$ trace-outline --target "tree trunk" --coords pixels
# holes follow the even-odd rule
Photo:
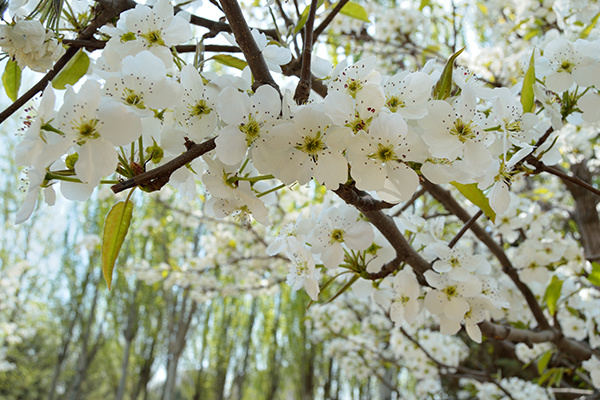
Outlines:
[[[141,283],[138,281],[130,303],[128,309],[128,319],[126,328],[123,332],[125,340],[125,345],[121,369],[121,374],[117,394],[115,400],[122,400],[125,393],[127,379],[131,345],[136,335],[138,328],[138,311],[137,294],[140,288]]]
[[[244,341],[244,355],[242,363],[238,369],[234,384],[236,388],[237,395],[237,399],[240,400],[243,398],[243,388],[246,376],[246,369],[247,369],[251,351],[252,335],[256,314],[257,304],[258,300],[255,296],[252,301],[251,308],[249,316],[248,323],[245,340]]]
[[[206,352],[207,346],[207,338],[209,330],[209,322],[211,311],[210,305],[203,307],[205,315],[204,318],[203,330],[201,339],[202,341],[201,343],[202,347],[199,359],[199,367],[195,379],[194,391],[193,400],[201,400],[202,396],[203,388],[203,381],[204,373],[203,362]]]
[[[186,336],[192,319],[197,307],[197,303],[192,300],[188,300],[189,289],[185,289],[181,304],[179,316],[174,316],[170,325],[169,338],[169,351],[167,363],[167,375],[163,391],[162,400],[172,400],[175,393],[178,364],[181,355],[186,343]],[[190,310],[186,314],[187,308],[191,304]]]

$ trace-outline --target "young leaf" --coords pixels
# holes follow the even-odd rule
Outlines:
[[[6,65],[2,77],[2,81],[5,91],[7,95],[12,101],[16,101],[18,97],[18,92],[21,82],[21,70],[16,61],[9,60]]]
[[[443,100],[449,97],[451,92],[452,84],[452,76],[454,65],[456,58],[465,50],[465,46],[449,58],[439,79],[434,88],[434,98],[439,100]]]
[[[350,1],[344,5],[340,11],[341,14],[366,22],[370,22],[367,11],[360,5],[354,2]]]
[[[224,54],[219,54],[212,57],[212,59],[224,65],[235,68],[241,70],[243,70],[248,64],[244,61],[240,59],[230,55]]]
[[[484,195],[483,191],[478,188],[476,183],[468,184],[464,185],[456,182],[451,182],[451,184],[459,190],[459,192],[474,204],[479,207],[490,220],[495,223],[496,214],[491,208],[489,203],[489,199]]]
[[[539,359],[537,363],[537,367],[538,373],[540,376],[545,371],[551,358],[553,354],[553,350],[549,350],[543,354]]]
[[[544,295],[544,300],[546,304],[551,315],[555,315],[556,311],[556,305],[561,293],[563,281],[553,275],[551,282],[548,286]]]
[[[71,59],[52,81],[53,88],[60,90],[65,89],[67,84],[73,85],[80,80],[79,79],[85,75],[89,67],[90,61],[88,55],[83,50],[79,50],[77,54]]]
[[[105,222],[103,232],[101,257],[102,261],[102,269],[105,280],[110,290],[111,286],[113,269],[120,250],[131,222],[134,204],[127,199],[127,202],[121,201],[115,204],[108,213]]]
[[[534,56],[535,52],[533,52],[530,61],[527,71],[525,75],[521,92],[521,102],[523,109],[524,113],[532,112],[534,104],[534,89],[535,79]]]
[[[600,263],[596,262],[592,262],[592,271],[587,277],[587,278],[593,285],[600,286]]]
[[[309,5],[304,8],[304,9],[296,26],[294,29],[294,34],[297,34],[303,28],[307,21],[309,14],[310,9],[310,5]],[[317,7],[317,11],[319,9],[324,2],[324,0],[319,0]]]
[[[600,17],[600,13],[597,13],[591,21],[589,25],[581,32],[579,37],[582,39],[586,39],[592,30],[596,25],[598,20]]]

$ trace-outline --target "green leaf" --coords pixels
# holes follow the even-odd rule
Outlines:
[[[65,89],[67,84],[73,85],[79,81],[79,79],[85,75],[89,67],[90,61],[88,55],[83,50],[79,50],[77,54],[71,59],[52,81],[53,88],[60,90]]]
[[[360,4],[350,1],[344,5],[340,11],[341,14],[366,22],[370,22],[367,12]]]
[[[525,75],[521,92],[521,102],[523,109],[524,113],[532,112],[534,104],[534,91],[535,77],[534,56],[535,52],[533,52],[530,61],[527,71]]]
[[[421,0],[420,3],[419,7],[419,11],[423,11],[424,8],[428,6],[430,7],[432,6],[431,1],[432,0]]]
[[[582,39],[586,39],[590,33],[597,23],[597,22],[600,17],[600,13],[596,14],[588,26],[580,33],[579,37]]]
[[[541,386],[542,385],[550,378],[553,376],[555,370],[551,369],[549,370],[547,370],[543,375],[542,374],[538,380],[537,384]]]
[[[596,262],[592,262],[592,271],[587,277],[587,278],[593,285],[600,286],[600,263]]]
[[[117,258],[131,222],[134,204],[128,200],[126,202],[122,201],[115,204],[108,213],[105,222],[103,232],[101,257],[102,261],[102,269],[105,280],[110,290],[111,286],[113,269]]]
[[[310,9],[310,5],[305,7],[298,22],[295,27],[293,33],[296,34],[303,28],[307,21],[309,14]],[[317,7],[317,11],[319,9],[324,2],[324,0],[319,0]]]
[[[496,214],[491,208],[489,204],[489,199],[484,195],[483,191],[478,188],[476,183],[468,184],[464,185],[456,182],[451,182],[452,185],[458,189],[460,193],[474,204],[479,207],[490,220],[495,223]]]
[[[226,54],[219,54],[212,57],[212,59],[224,65],[235,68],[241,70],[243,70],[248,64],[244,61],[240,59],[230,55]]]
[[[551,282],[548,286],[544,295],[544,300],[546,304],[551,315],[555,315],[556,311],[556,305],[561,293],[563,281],[555,276],[554,275]]]
[[[2,77],[2,81],[5,91],[7,95],[13,102],[17,100],[18,96],[18,92],[21,82],[21,78],[22,72],[16,61],[9,60],[6,65]]]
[[[456,58],[465,50],[465,46],[449,58],[441,75],[439,79],[434,88],[434,98],[439,100],[443,100],[449,97],[451,92],[452,82],[452,76],[454,65]]]
[[[545,371],[551,358],[553,354],[553,350],[549,350],[542,354],[537,363],[537,367],[538,373],[540,376]]]

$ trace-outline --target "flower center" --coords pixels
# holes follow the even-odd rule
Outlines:
[[[395,112],[400,108],[404,108],[406,105],[399,97],[395,96],[389,96],[387,100],[386,105],[390,111]]]
[[[396,160],[397,158],[393,149],[392,145],[385,146],[379,142],[378,144],[377,150],[373,153],[367,156],[368,158],[378,160],[383,163],[385,163]]]
[[[143,102],[143,95],[141,94],[136,93],[132,90],[127,88],[125,88],[123,92],[123,96],[121,99],[127,104],[131,106],[134,106],[141,109],[145,108]]]
[[[572,73],[572,72],[574,65],[571,61],[564,59],[562,59],[559,68],[558,67],[557,72],[561,72]]]
[[[362,88],[362,84],[360,81],[353,79],[348,79],[347,84],[346,82],[345,87],[349,95],[350,94],[354,99],[355,97],[357,92]]]
[[[190,111],[191,116],[194,117],[202,118],[203,115],[205,115],[209,114],[212,110],[207,104],[205,100],[203,99],[197,102],[197,103],[193,105],[189,105]]]
[[[455,121],[453,128],[451,128],[450,133],[458,137],[460,141],[464,143],[468,139],[476,139],[476,134],[473,130],[470,122],[465,124],[460,118]]]
[[[76,132],[76,142],[78,145],[82,145],[89,139],[96,139],[100,137],[99,133],[96,129],[99,120],[95,118],[90,120],[84,120],[82,116],[79,121],[72,121],[73,128]]]
[[[158,30],[153,30],[155,31],[150,31],[141,35],[141,37],[145,38],[148,42],[150,47],[155,46],[165,46],[165,44],[161,36],[161,32]]]
[[[321,131],[317,131],[314,136],[307,136],[304,138],[304,142],[299,144],[295,146],[295,149],[299,150],[307,154],[312,158],[313,162],[317,162],[320,153],[327,148],[326,144],[322,141],[322,135]]]
[[[447,286],[443,291],[449,299],[458,295],[457,288],[456,286]]]
[[[250,115],[248,123],[243,123],[240,125],[240,129],[246,136],[246,140],[247,146],[249,146],[260,137],[260,124],[254,120]]]
[[[331,232],[330,237],[330,243],[332,243],[336,242],[340,243],[344,242],[344,231],[340,229],[335,229]]]

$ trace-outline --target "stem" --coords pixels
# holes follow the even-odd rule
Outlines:
[[[261,193],[256,196],[258,198],[269,194],[285,187],[287,186],[284,184],[282,184],[276,187]]]
[[[311,64],[313,41],[313,35],[314,21],[316,14],[316,10],[318,6],[318,0],[312,0],[311,3],[308,18],[304,28],[305,28],[302,58],[302,63],[300,77],[300,81],[299,81],[295,91],[294,99],[298,105],[306,103],[310,95],[312,79],[311,68]]]

